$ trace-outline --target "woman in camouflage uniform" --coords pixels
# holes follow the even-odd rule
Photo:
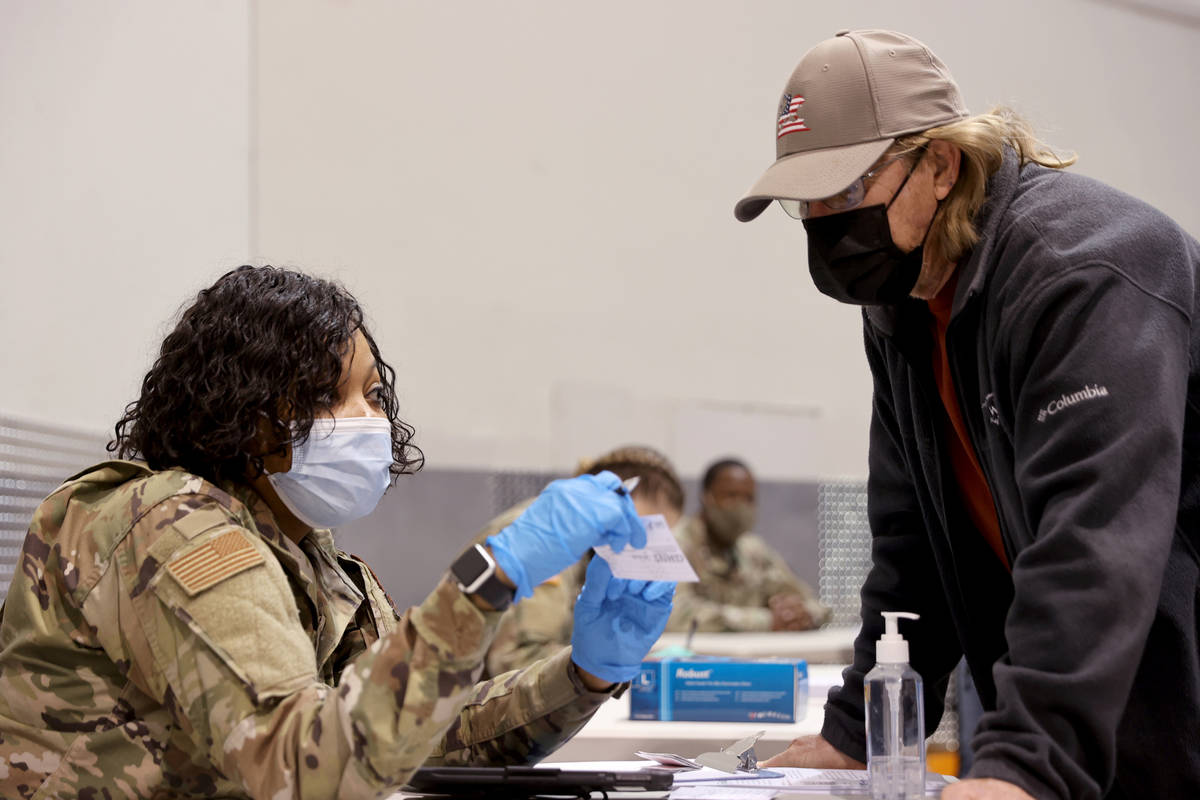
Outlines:
[[[223,276],[185,311],[119,424],[110,449],[141,460],[100,463],[67,481],[36,510],[0,620],[0,795],[7,798],[358,797],[384,794],[424,763],[487,764],[535,762],[567,739],[631,676],[670,613],[670,586],[613,580],[603,567],[588,573],[598,599],[576,625],[575,646],[514,673],[476,684],[501,613],[447,574],[421,605],[399,614],[366,564],[338,550],[327,527],[369,513],[393,478],[418,468],[422,459],[397,411],[393,374],[367,330],[359,304],[341,286],[282,269],[242,267]],[[502,593],[559,572],[595,543],[644,543],[645,534],[615,475],[551,483],[525,514],[490,540]],[[632,622],[605,599],[617,589],[642,622]]]

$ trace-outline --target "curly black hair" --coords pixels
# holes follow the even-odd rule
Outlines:
[[[264,456],[284,452],[289,440],[306,440],[316,415],[330,413],[336,400],[343,360],[357,330],[361,330],[377,363],[383,387],[379,399],[392,427],[393,477],[419,470],[424,457],[412,440],[414,429],[399,419],[393,369],[385,363],[363,320],[363,311],[354,297],[341,285],[284,268],[242,266],[232,270],[200,292],[162,343],[160,354],[142,382],[140,397],[127,406],[106,449],[122,458],[138,457],[154,469],[178,467],[215,482],[243,482],[264,473]]]

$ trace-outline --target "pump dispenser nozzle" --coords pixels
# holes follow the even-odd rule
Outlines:
[[[882,615],[885,619],[885,633],[877,641],[876,663],[907,663],[909,655],[908,642],[898,633],[898,619],[902,618],[915,620],[920,618],[918,614],[906,612],[883,611]]]

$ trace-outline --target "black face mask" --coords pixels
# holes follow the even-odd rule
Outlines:
[[[803,220],[808,239],[808,258],[810,273],[819,291],[841,302],[860,305],[898,304],[910,294],[919,276],[923,260],[923,243],[908,253],[901,252],[893,241],[887,216],[888,209],[902,191],[912,173],[912,168],[887,205],[880,204]]]

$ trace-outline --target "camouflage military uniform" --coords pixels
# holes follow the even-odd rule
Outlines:
[[[495,637],[486,655],[486,673],[496,675],[525,666],[539,659],[551,656],[571,643],[574,618],[574,605],[583,584],[586,572],[586,560],[582,560],[534,589],[533,594],[511,608],[503,615]]]
[[[770,597],[779,593],[800,594],[806,599],[805,607],[816,626],[829,620],[831,610],[819,602],[811,588],[794,574],[783,558],[760,537],[749,532],[738,537],[732,549],[726,553],[710,547],[702,521],[697,516],[686,516],[674,529],[677,540],[700,579],[698,583],[680,583],[676,591],[673,611],[667,626],[667,631],[687,631],[695,618],[698,631],[767,631],[771,629],[772,615],[767,603]]]
[[[587,692],[570,666],[570,650],[518,672],[476,685],[484,654],[501,614],[482,612],[445,577],[422,604],[399,617],[366,565],[335,550],[329,531],[314,531],[297,544],[281,533],[264,503],[248,489],[220,488],[182,471],[153,472],[130,462],[106,462],[70,481],[45,500],[34,517],[0,621],[0,795],[6,798],[293,797],[371,797],[399,784],[421,763],[525,763],[538,760],[576,732],[609,694]]]
[[[556,576],[534,588],[533,594],[504,613],[485,659],[485,675],[497,675],[526,666],[540,659],[554,655],[570,644],[573,632],[574,604],[585,579],[587,559],[583,559]],[[532,502],[533,497],[507,510],[489,522],[473,541],[482,543],[487,537],[498,532],[517,518]]]

